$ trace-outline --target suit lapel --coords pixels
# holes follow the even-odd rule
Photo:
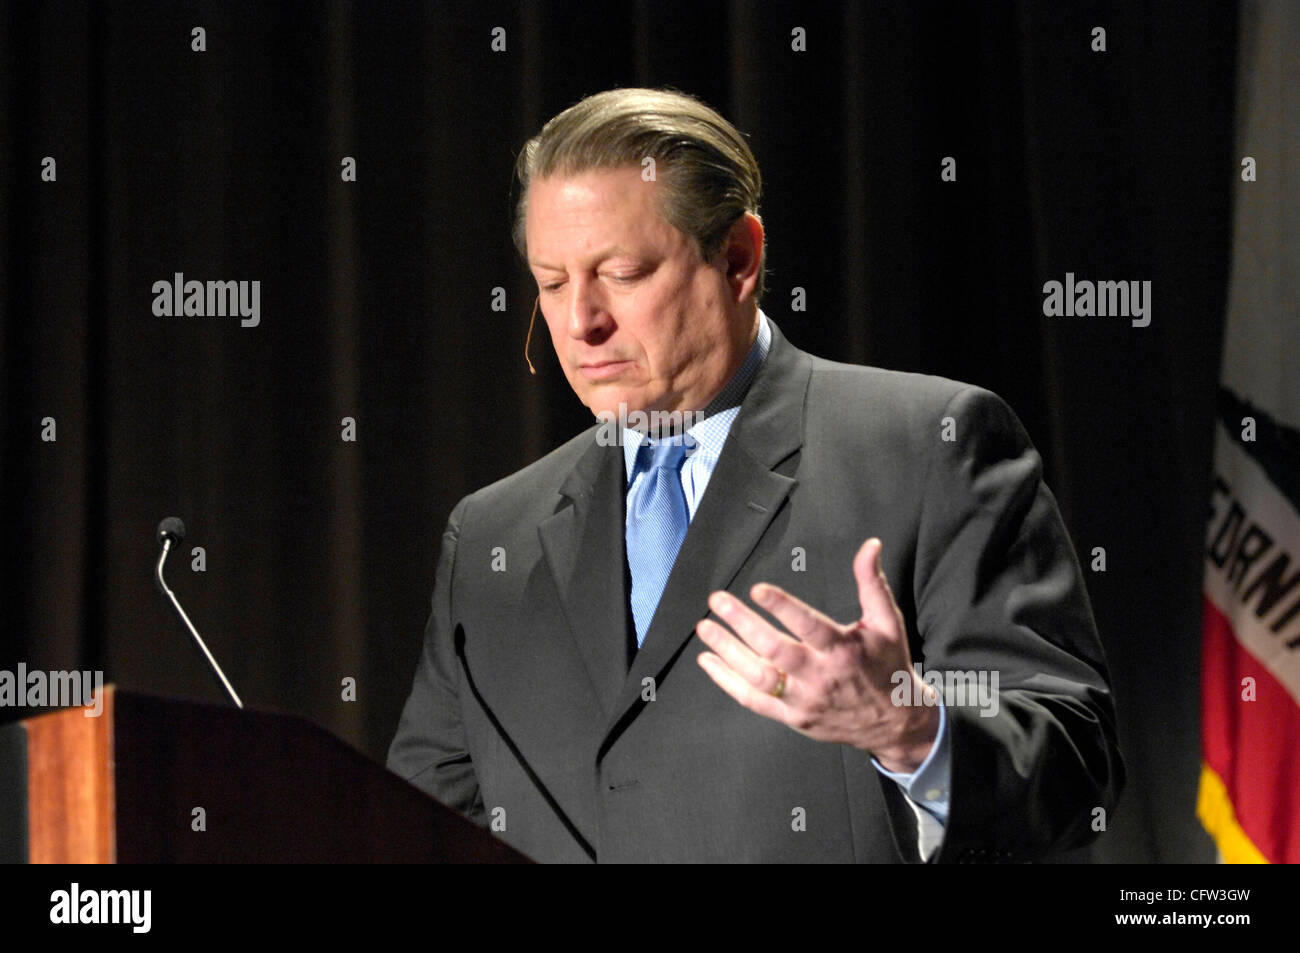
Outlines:
[[[570,628],[603,710],[609,714],[627,673],[629,599],[624,571],[625,472],[621,447],[601,445],[594,441],[567,478],[560,491],[571,503],[538,524],[539,537]]]
[[[670,575],[649,631],[613,704],[600,752],[602,757],[616,734],[642,706],[642,680],[648,676],[660,683],[694,633],[694,626],[708,613],[707,598],[712,591],[729,587],[795,484],[795,479],[773,471],[801,446],[803,405],[811,369],[810,359],[787,342],[772,323],[772,346],[742,405]],[[621,534],[623,514],[620,509],[618,523]]]

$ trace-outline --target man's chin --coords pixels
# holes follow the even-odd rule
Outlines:
[[[588,407],[598,420],[617,419],[622,422],[631,415],[639,411],[645,414],[647,410],[642,403],[634,397],[627,399],[610,401],[606,395],[602,395],[602,400],[587,403]]]
[[[656,401],[649,401],[638,395],[627,395],[622,402],[603,400],[594,405],[587,405],[602,426],[602,430],[609,430],[611,437],[624,430],[633,430],[654,437],[680,433],[690,428],[697,421],[694,413],[671,412],[662,410]]]
[[[605,419],[609,417],[624,417],[636,410],[648,411],[653,403],[642,391],[610,385],[589,387],[581,396],[582,401],[598,419]]]

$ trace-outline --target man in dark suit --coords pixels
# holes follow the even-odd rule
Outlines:
[[[516,238],[539,285],[539,303],[569,384],[602,422],[528,467],[460,501],[444,536],[423,652],[389,758],[390,768],[539,861],[1007,861],[1038,859],[1087,842],[1103,827],[1124,783],[1105,665],[1077,561],[1031,443],[1011,409],[985,389],[940,378],[831,363],[797,350],[759,308],[764,260],[757,166],[741,134],[703,104],[671,91],[617,90],[590,97],[551,120],[520,156],[521,197]]]

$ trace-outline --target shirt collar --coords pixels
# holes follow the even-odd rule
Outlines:
[[[696,447],[691,453],[704,452],[715,456],[719,455],[742,402],[770,349],[772,334],[765,314],[759,309],[759,327],[755,340],[738,370],[703,410],[694,416],[696,423],[685,431],[695,441]],[[645,435],[634,429],[624,428],[622,432],[626,477],[630,480],[634,474],[637,452],[642,444],[648,442]]]

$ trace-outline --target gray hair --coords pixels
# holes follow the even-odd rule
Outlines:
[[[695,97],[670,89],[623,88],[590,95],[553,117],[526,143],[516,159],[515,172],[521,187],[513,224],[513,239],[519,253],[526,258],[526,203],[530,180],[557,174],[568,176],[589,170],[641,166],[646,156],[655,159],[655,176],[662,184],[660,213],[666,222],[691,239],[703,261],[711,261],[721,250],[731,227],[746,211],[758,215],[762,181],[758,164],[743,135],[718,113]],[[759,301],[763,293],[767,243],[763,246],[754,300]]]

